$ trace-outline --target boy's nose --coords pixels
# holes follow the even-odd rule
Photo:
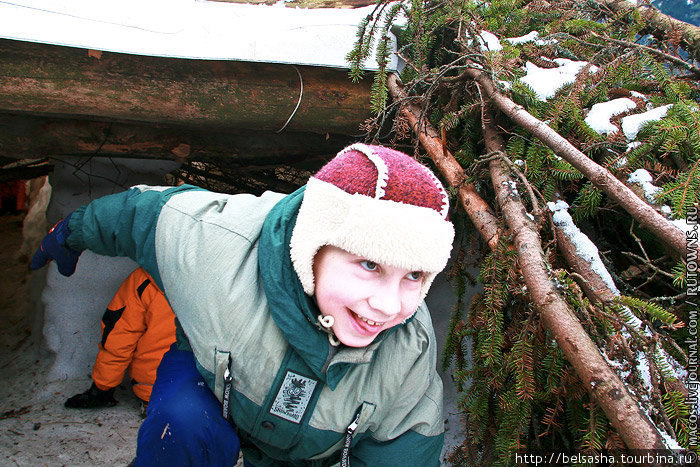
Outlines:
[[[389,319],[393,318],[401,312],[401,298],[399,292],[392,287],[380,287],[368,299],[369,306],[374,310],[380,313],[385,317]]]

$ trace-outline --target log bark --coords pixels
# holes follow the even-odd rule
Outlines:
[[[643,5],[636,5],[631,2],[623,0],[598,0],[598,3],[606,7],[615,13],[620,15],[632,13],[634,10],[638,11],[646,24],[647,29],[650,29],[655,36],[663,38],[667,37],[670,33],[678,31],[682,33],[683,42],[682,47],[688,51],[695,60],[700,60],[700,28],[685,22],[676,19],[662,13],[654,7]]]
[[[53,165],[44,160],[40,160],[33,163],[21,164],[14,166],[0,168],[0,183],[4,183],[19,180],[28,180],[46,175],[53,171]]]
[[[542,314],[545,324],[552,333],[571,364],[593,397],[597,401],[629,448],[634,449],[666,449],[662,438],[652,423],[641,411],[637,403],[614,372],[607,364],[597,348],[557,291],[547,273],[547,267],[536,226],[528,217],[525,207],[506,187],[510,187],[512,181],[502,160],[493,160],[490,164],[493,184],[498,194],[497,200],[514,235],[516,249],[519,253],[519,265],[535,305]],[[461,166],[444,148],[434,129],[427,123],[419,127],[419,109],[404,103],[401,111],[409,120],[415,133],[449,183],[461,172]],[[484,134],[488,151],[503,151],[503,145],[494,128],[484,121]],[[395,99],[406,100],[406,96],[396,75],[390,75],[388,82],[390,91]],[[462,202],[464,208],[473,220],[471,204]]]
[[[497,201],[514,236],[515,247],[518,252],[519,264],[531,298],[547,327],[552,333],[566,357],[589,392],[606,414],[612,425],[630,449],[666,449],[660,434],[653,424],[640,409],[638,404],[615,373],[610,367],[557,290],[547,273],[548,267],[545,259],[536,225],[528,218],[526,209],[519,197],[510,187],[515,181],[510,176],[508,168],[502,160],[495,159],[490,162],[491,179],[497,193]],[[485,117],[482,123],[487,151],[503,151],[504,147],[491,118]]]
[[[124,122],[146,122],[173,125],[279,131],[303,131],[355,135],[359,133],[359,125],[371,116],[369,96],[371,77],[354,84],[347,77],[347,70],[284,64],[258,63],[145,56],[108,52],[93,55],[84,49],[2,39],[0,45],[0,112],[28,112],[36,114]]]
[[[338,149],[354,142],[354,138],[345,135],[331,134],[323,135],[311,132],[286,131],[281,133],[260,130],[255,132],[240,130],[209,129],[159,125],[90,121],[19,114],[0,114],[0,154],[14,159],[33,158],[60,158],[64,156],[97,156],[101,157],[217,161],[235,167],[259,166],[292,163],[312,169],[317,168],[336,153]]]
[[[586,260],[577,254],[575,245],[570,237],[559,227],[555,225],[555,232],[558,248],[564,259],[571,269],[585,280],[585,284],[580,284],[582,289],[588,298],[593,302],[602,302],[607,303],[613,301],[617,296],[599,275],[591,268],[591,264]]]
[[[388,78],[388,87],[394,99],[402,102],[400,113],[406,117],[419,140],[428,153],[438,169],[451,187],[457,189],[460,201],[471,220],[492,250],[496,247],[500,233],[497,219],[490,207],[476,191],[474,184],[465,182],[466,178],[462,167],[444,146],[435,129],[426,121],[421,122],[420,116],[421,112],[418,107],[407,102],[407,96],[397,75],[391,74]]]
[[[489,77],[479,70],[471,68],[466,71],[474,80],[478,82],[492,103],[505,115],[513,121],[536,136],[540,141],[586,176],[595,186],[604,192],[624,209],[636,220],[654,234],[661,242],[669,247],[681,258],[685,258],[686,252],[686,243],[685,234],[640,198],[628,187],[622,182],[613,176],[608,170],[594,162],[560,135],[543,122],[533,116],[522,107],[498,91]]]

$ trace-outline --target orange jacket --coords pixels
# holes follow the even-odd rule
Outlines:
[[[108,306],[102,318],[102,337],[92,376],[97,387],[102,390],[112,389],[123,381],[124,371],[128,369],[133,383],[133,390],[137,397],[147,402],[149,401],[158,366],[164,354],[175,340],[175,317],[170,306],[161,290],[157,287],[153,280],[142,268],[138,268],[127,277]]]

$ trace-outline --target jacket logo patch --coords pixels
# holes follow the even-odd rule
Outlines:
[[[300,423],[306,411],[318,381],[297,374],[287,370],[285,377],[269,412],[272,414],[295,423]]]

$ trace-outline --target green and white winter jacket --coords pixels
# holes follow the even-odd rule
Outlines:
[[[124,192],[101,198],[75,211],[71,218],[68,245],[79,251],[87,249],[103,255],[131,257],[150,273],[167,296],[195,356],[199,370],[237,428],[245,458],[258,467],[269,465],[333,465],[345,455],[353,466],[437,466],[443,442],[442,383],[435,370],[436,354],[434,331],[424,303],[406,324],[383,332],[366,348],[331,347],[325,334],[313,324],[319,312],[311,297],[305,295],[290,261],[289,242],[304,189],[287,196],[269,192],[259,196],[218,194],[187,185],[179,187],[134,187]]]

